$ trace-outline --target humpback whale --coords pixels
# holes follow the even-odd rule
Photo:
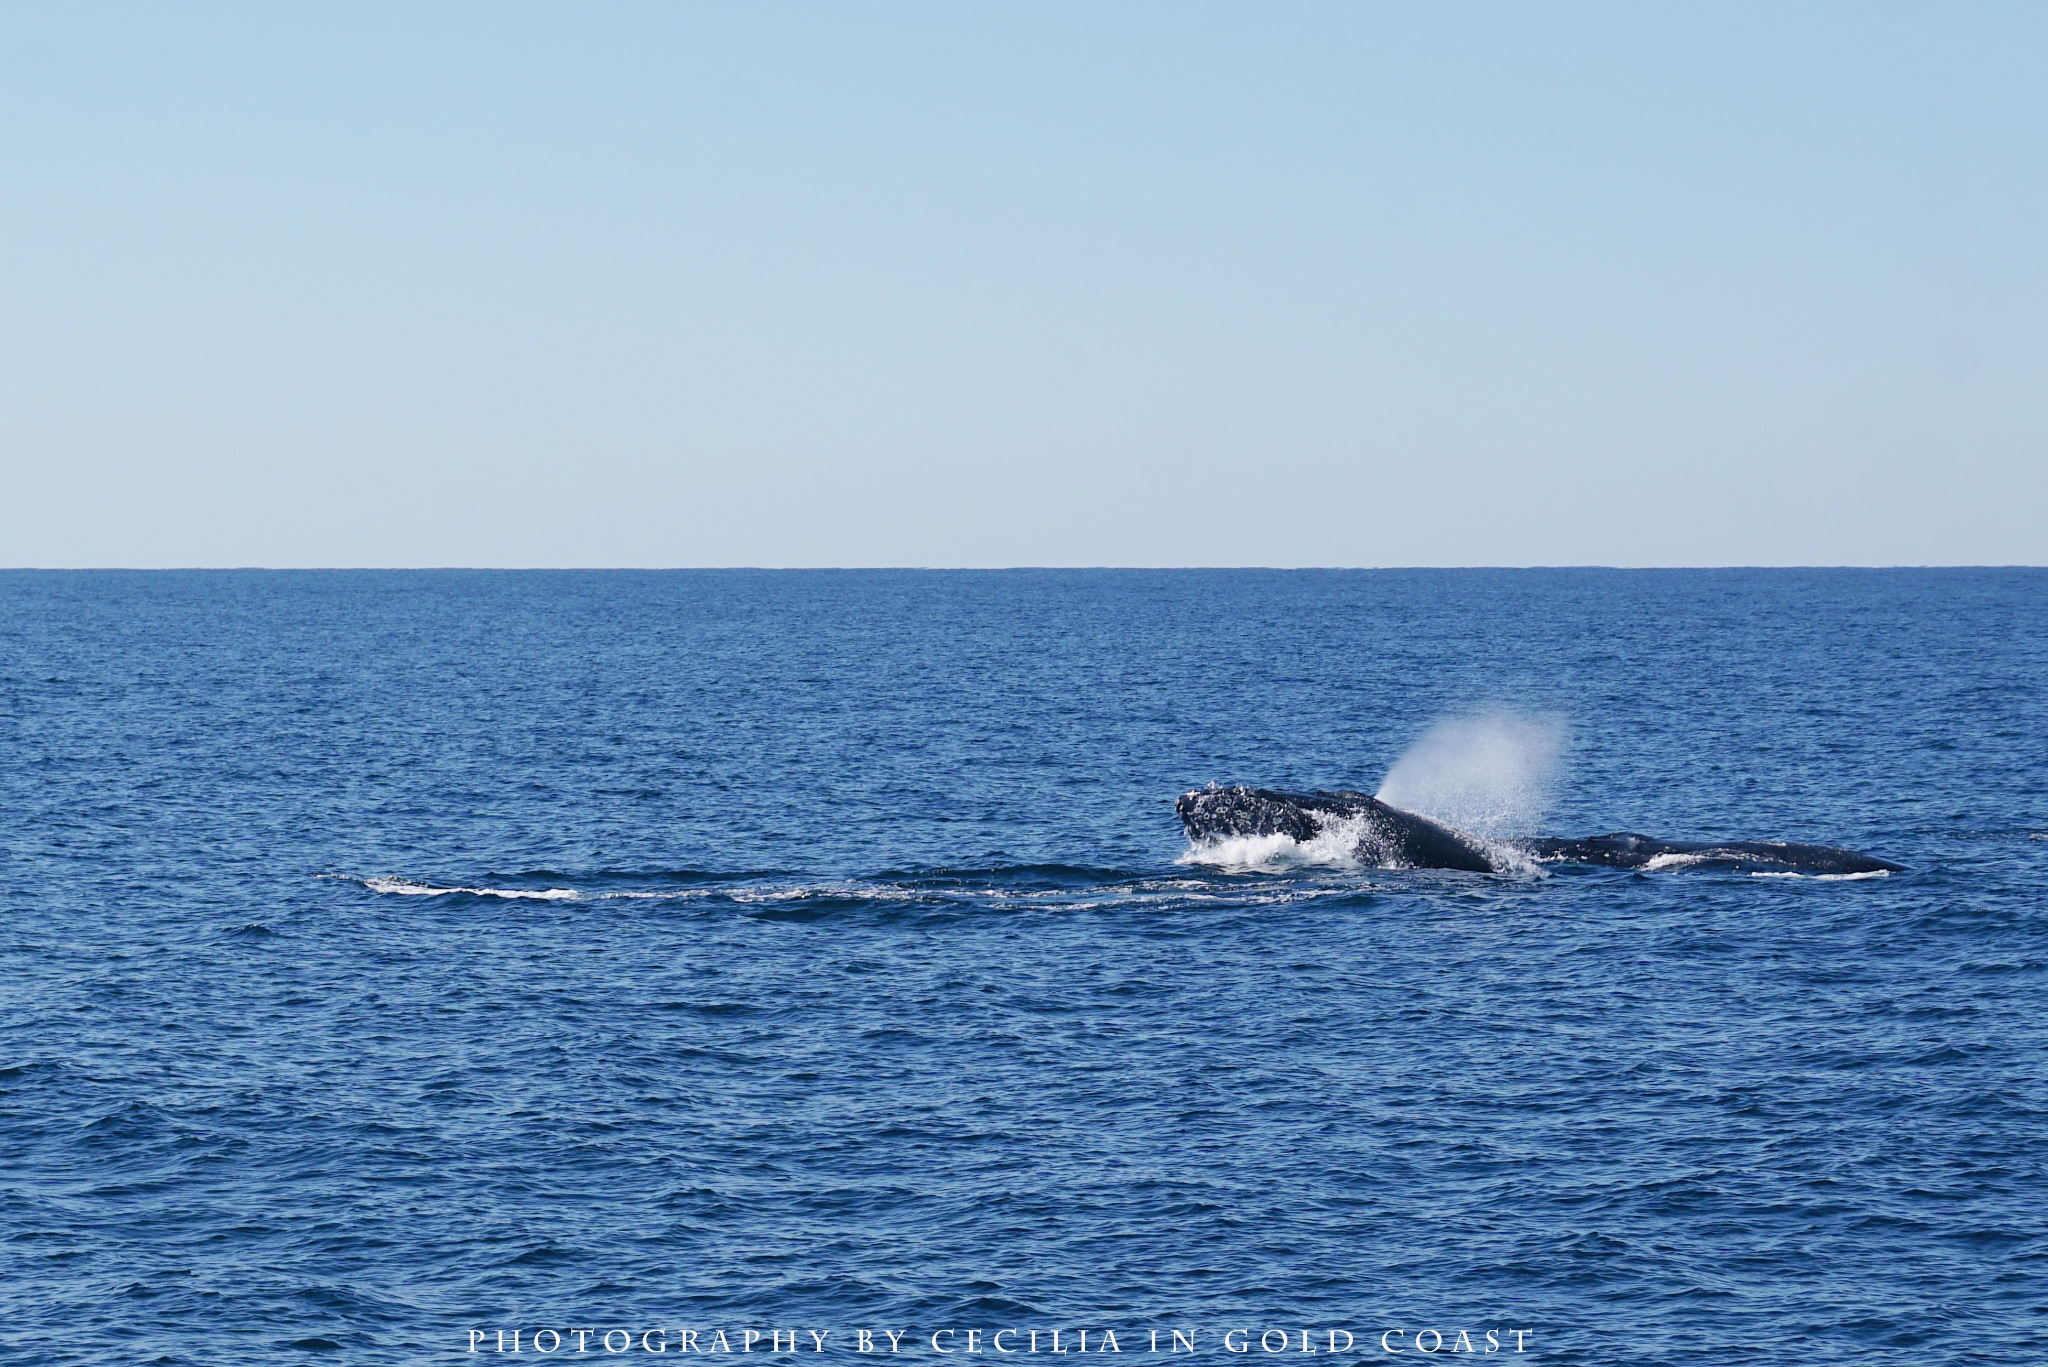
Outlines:
[[[1634,868],[1712,867],[1741,872],[1824,874],[1874,874],[1900,871],[1903,866],[1846,849],[1798,843],[1666,841],[1628,832],[1577,839],[1520,839],[1486,843],[1423,816],[1396,808],[1365,794],[1351,791],[1295,792],[1214,784],[1180,795],[1175,808],[1191,840],[1282,835],[1302,843],[1335,831],[1351,840],[1353,857],[1371,866],[1492,872],[1507,871],[1519,858]]]

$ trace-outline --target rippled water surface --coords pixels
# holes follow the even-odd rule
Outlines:
[[[2048,575],[2038,571],[1529,573],[9,574],[0,584],[0,1357],[25,1363],[458,1362],[479,1330],[832,1331],[824,1361],[855,1362],[853,1330],[1112,1330],[1134,1364],[1150,1330],[1186,1329],[1220,1362],[1226,1332],[1345,1328],[1373,1361],[1422,1332],[1530,1331],[1521,1362],[2048,1362]],[[1434,721],[1509,714],[1568,737],[1540,833],[1809,840],[1882,854],[1909,871],[1855,882],[1560,867],[1511,876],[1361,869],[1336,861],[1201,862],[1178,830],[1174,795],[1211,780],[1370,790]]]

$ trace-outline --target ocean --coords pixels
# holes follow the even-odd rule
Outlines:
[[[418,1363],[597,1358],[852,1364],[1070,1355],[1127,1363],[1301,1359],[1663,1364],[2044,1362],[2048,1342],[2048,571],[7,572],[0,594],[0,1360],[30,1364]],[[1210,781],[1370,791],[1463,725],[1510,741],[1453,756],[1499,833],[1804,840],[1880,854],[1906,871],[1855,879],[1545,865],[1497,875],[1358,867],[1325,849],[1191,849],[1173,799]]]

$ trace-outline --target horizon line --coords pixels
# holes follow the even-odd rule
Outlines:
[[[1565,563],[1421,565],[1127,564],[1026,564],[992,565],[908,564],[893,565],[767,564],[668,565],[248,565],[0,565],[0,574],[129,573],[852,573],[1199,573],[1252,571],[1278,573],[1360,573],[1582,571],[1630,572],[1763,571],[2041,570],[2048,565],[2027,563],[1898,562],[1886,563],[1742,563],[1642,565],[1583,562]]]

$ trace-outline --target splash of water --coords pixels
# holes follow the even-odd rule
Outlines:
[[[1548,806],[1566,740],[1566,728],[1560,719],[1494,711],[1436,722],[1401,756],[1387,774],[1376,796],[1390,805],[1432,818],[1461,831],[1488,838],[1532,834]]]
[[[1186,865],[1199,865],[1277,872],[1300,867],[1358,868],[1357,847],[1364,828],[1361,820],[1326,820],[1315,837],[1303,843],[1283,834],[1219,837],[1193,842],[1176,862]]]

